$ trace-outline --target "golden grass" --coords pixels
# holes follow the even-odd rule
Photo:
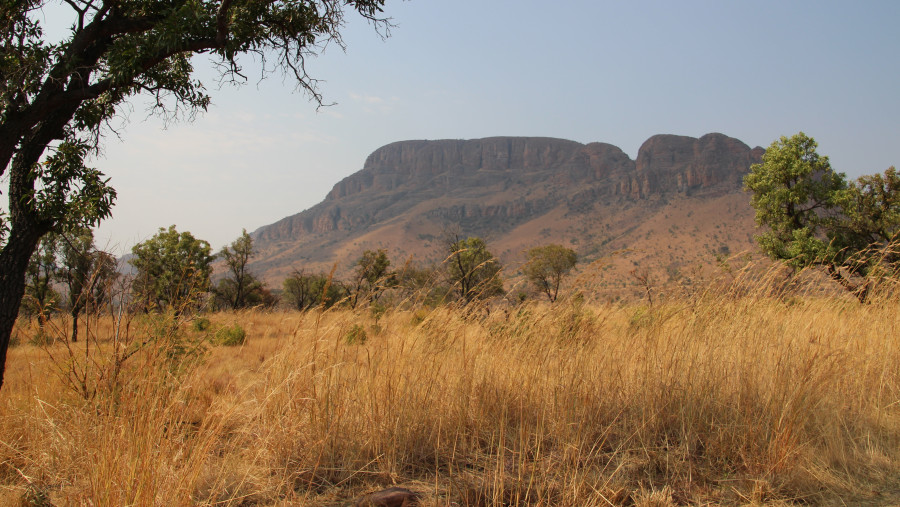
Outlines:
[[[900,309],[896,298],[864,306],[846,299],[730,297],[723,293],[654,305],[535,304],[475,313],[452,308],[392,310],[375,321],[370,313],[349,311],[215,314],[211,331],[196,331],[185,322],[178,333],[135,317],[118,354],[152,336],[158,337],[124,362],[117,380],[111,381],[113,320],[107,316],[87,326],[96,339],[87,351],[55,343],[45,350],[24,343],[10,351],[6,384],[0,394],[0,503],[52,501],[57,505],[338,505],[364,493],[397,484],[423,493],[423,505],[629,505],[724,504],[731,505],[850,504],[889,505],[900,502]],[[245,327],[248,340],[240,347],[209,346],[204,354],[172,345],[197,342],[217,327],[237,323]],[[90,397],[63,381],[82,371]],[[361,325],[367,339],[347,343],[352,327]],[[35,331],[26,326],[18,330],[21,338]]]

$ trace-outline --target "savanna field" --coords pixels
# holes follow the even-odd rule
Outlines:
[[[896,296],[875,297],[866,305],[851,297],[819,297],[810,293],[776,294],[754,290],[714,289],[653,302],[610,303],[570,298],[555,302],[459,307],[406,304],[372,310],[251,311],[197,316],[95,314],[82,323],[82,340],[70,345],[52,338],[65,335],[65,319],[50,320],[40,332],[36,322],[20,321],[0,399],[0,504],[9,505],[350,505],[364,494],[398,485],[419,493],[421,505],[671,506],[675,505],[900,505],[900,303]]]

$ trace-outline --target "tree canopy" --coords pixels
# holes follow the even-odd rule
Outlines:
[[[745,189],[752,193],[751,202],[756,211],[756,222],[768,230],[756,238],[765,254],[796,268],[822,266],[830,276],[862,301],[866,300],[874,276],[896,276],[900,261],[897,242],[900,231],[900,178],[892,166],[882,175],[864,176],[848,183],[844,174],[833,170],[827,157],[818,155],[816,140],[801,132],[789,138],[783,136],[767,149],[760,164],[754,164],[744,181]]]
[[[40,238],[51,231],[93,225],[110,216],[116,193],[106,176],[89,165],[89,157],[97,153],[112,120],[122,113],[137,95],[149,96],[155,112],[170,118],[188,117],[207,108],[211,100],[206,87],[194,74],[195,55],[208,54],[222,81],[243,81],[241,58],[249,54],[263,62],[263,76],[278,70],[321,105],[315,80],[306,73],[305,60],[329,43],[344,47],[340,32],[347,12],[355,13],[382,27],[388,26],[379,18],[385,0],[279,0],[263,2],[246,0],[63,0],[60,9],[70,13],[70,30],[63,37],[48,37],[42,24],[45,0],[0,1],[0,175],[7,183],[8,210],[0,209],[0,387],[10,335],[24,291],[25,270]]]
[[[502,266],[488,249],[484,240],[477,237],[470,237],[464,240],[457,237],[448,244],[449,256],[446,262],[448,278],[451,285],[461,299],[467,303],[480,299],[488,298],[503,293],[503,285],[500,273]]]
[[[59,279],[66,288],[68,310],[72,320],[70,340],[75,343],[78,339],[78,319],[83,310],[91,306],[95,307],[104,303],[107,299],[108,286],[118,276],[115,259],[111,254],[99,250],[95,247],[93,232],[86,228],[77,228],[60,235],[60,255],[61,265],[57,271]]]
[[[522,269],[526,277],[533,286],[547,296],[550,302],[556,302],[562,280],[574,267],[577,261],[577,255],[573,250],[557,244],[551,244],[530,249],[527,253],[528,261]]]
[[[132,252],[134,256],[130,261],[136,270],[133,286],[135,298],[143,303],[146,309],[172,309],[179,311],[195,306],[199,302],[200,296],[209,290],[212,257],[210,243],[196,238],[189,232],[179,233],[173,224],[168,229],[160,228],[158,233],[151,238],[134,246]]]
[[[320,306],[324,308],[329,308],[345,298],[347,292],[343,284],[333,279],[331,275],[323,273],[308,274],[301,270],[296,270],[283,281],[283,290],[282,299],[289,308],[300,310],[305,310]]]
[[[227,271],[225,277],[221,279],[215,288],[214,293],[218,306],[224,306],[233,309],[241,309],[251,306],[265,303],[264,299],[267,294],[264,284],[248,271],[247,265],[254,254],[252,237],[243,229],[241,236],[228,246],[223,247],[218,256],[224,261]]]
[[[375,301],[389,287],[396,285],[396,275],[390,271],[391,263],[384,248],[376,251],[370,250],[365,250],[356,263],[352,283],[352,294],[350,298],[350,307],[357,307],[361,295],[365,303]]]

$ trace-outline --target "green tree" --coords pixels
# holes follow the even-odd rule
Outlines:
[[[895,276],[898,262],[896,241],[900,226],[900,181],[893,166],[882,175],[865,176],[848,183],[844,175],[833,170],[827,157],[818,155],[816,141],[801,132],[789,138],[783,136],[768,148],[761,163],[753,165],[744,180],[745,189],[752,193],[751,202],[756,211],[756,223],[768,229],[757,238],[763,252],[773,259],[782,261],[796,269],[812,266],[822,266],[830,277],[862,301],[866,301],[874,274]]]
[[[557,244],[551,244],[530,249],[527,253],[528,261],[522,269],[526,277],[533,286],[547,296],[550,302],[556,301],[562,280],[575,267],[577,260],[577,255],[573,250]]]
[[[357,261],[352,284],[353,289],[350,298],[350,306],[355,308],[359,302],[360,295],[365,302],[376,301],[386,289],[396,285],[396,275],[390,271],[390,261],[384,248],[377,251],[366,250]]]
[[[72,227],[93,226],[110,215],[116,193],[102,173],[87,165],[87,158],[98,151],[106,127],[138,95],[148,95],[157,112],[169,118],[189,117],[208,106],[210,99],[202,82],[194,77],[195,55],[206,53],[224,81],[241,82],[241,56],[257,55],[264,63],[263,75],[278,69],[321,104],[321,98],[305,67],[305,58],[318,52],[328,42],[344,47],[340,35],[347,10],[384,26],[384,20],[378,20],[384,0],[249,1],[245,0],[65,0],[61,9],[71,7],[71,30],[65,37],[46,38],[42,25],[44,0],[0,1],[0,174],[8,184],[9,210],[0,212],[0,387],[11,333],[23,294],[27,265],[42,235]]]
[[[115,259],[110,254],[100,251],[95,247],[92,230],[85,228],[79,228],[60,235],[60,253],[61,265],[58,271],[58,278],[65,286],[67,290],[66,305],[72,320],[71,341],[78,342],[78,319],[82,312],[91,306],[97,307],[103,304],[107,288],[117,275]]]
[[[341,283],[333,280],[331,276],[322,273],[316,274],[308,274],[301,270],[295,270],[283,283],[283,292],[282,299],[288,307],[303,311],[320,305],[327,309],[347,297],[347,291]]]
[[[487,249],[486,244],[483,239],[476,237],[470,237],[464,240],[457,236],[449,242],[448,249],[449,256],[446,262],[448,281],[461,299],[468,303],[478,299],[486,299],[503,293],[503,286],[500,274],[502,266]]]
[[[179,233],[173,224],[168,229],[160,228],[158,233],[150,239],[136,245],[132,249],[133,257],[130,262],[137,272],[133,282],[133,291],[137,300],[142,301],[146,309],[173,309],[178,312],[196,305],[202,294],[208,291],[210,282],[211,264],[213,258],[210,245],[206,241],[197,239],[189,232]]]
[[[447,301],[451,289],[447,282],[446,270],[434,265],[419,267],[409,260],[403,267],[396,272],[396,285],[401,300],[422,302],[427,305],[434,306]]]
[[[26,273],[26,279],[25,298],[22,305],[22,309],[28,316],[37,315],[39,324],[42,327],[48,311],[58,304],[60,300],[60,296],[53,286],[59,268],[57,256],[58,243],[56,234],[50,233],[41,238],[38,248],[31,257]]]
[[[224,260],[228,272],[225,278],[219,281],[214,292],[218,302],[232,309],[239,309],[254,305],[263,304],[264,284],[247,270],[247,265],[254,254],[252,237],[243,229],[242,235],[228,246],[224,247],[218,256]]]

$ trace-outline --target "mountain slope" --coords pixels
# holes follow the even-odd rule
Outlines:
[[[499,137],[470,140],[404,141],[382,146],[368,157],[362,170],[337,183],[321,204],[257,230],[252,235],[259,253],[250,267],[275,284],[296,268],[327,270],[336,263],[339,272],[346,271],[364,249],[387,248],[396,264],[410,257],[421,262],[440,262],[445,255],[440,246],[441,230],[457,225],[464,234],[484,236],[503,262],[513,265],[524,261],[523,249],[555,241],[575,248],[585,261],[597,260],[623,248],[631,251],[615,256],[614,264],[641,262],[669,272],[720,252],[738,252],[752,247],[753,220],[748,198],[741,190],[741,180],[751,164],[759,161],[763,151],[721,134],[708,134],[700,138],[659,134],[645,141],[634,161],[617,147],[602,143],[585,144],[554,138]]]

